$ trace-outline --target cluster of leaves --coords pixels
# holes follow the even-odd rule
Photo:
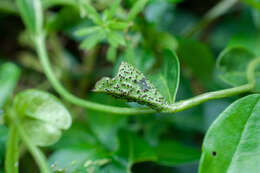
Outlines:
[[[1,0],[0,5],[1,24],[8,24],[8,17],[16,21],[19,15],[25,24],[26,32],[22,28],[18,31],[20,42],[13,42],[29,49],[9,55],[18,57],[12,63],[6,61],[10,58],[0,58],[0,112],[1,118],[0,133],[0,172],[7,167],[13,167],[12,162],[4,164],[4,155],[17,157],[20,152],[20,171],[25,172],[37,172],[26,152],[25,147],[31,152],[28,142],[33,146],[44,147],[44,151],[48,157],[48,163],[53,172],[84,173],[84,172],[97,173],[162,172],[170,172],[185,173],[189,172],[212,173],[226,172],[230,173],[259,172],[259,146],[258,129],[259,111],[260,69],[255,62],[259,61],[260,51],[259,15],[260,3],[256,0],[245,0],[236,4],[240,8],[234,8],[206,32],[197,33],[194,39],[185,37],[183,32],[199,19],[190,11],[184,11],[185,3],[180,0],[96,0],[20,0],[15,1]],[[43,68],[32,50],[36,48],[33,38],[42,35],[47,36],[48,54],[54,56],[51,60],[56,75],[71,92],[86,98],[91,102],[120,107],[142,108],[148,105],[157,112],[147,115],[125,116],[93,109],[83,109],[64,100],[59,101],[57,97],[42,90],[47,90],[56,94],[49,82],[45,81]],[[180,101],[210,90],[221,90],[228,87],[240,87],[254,82],[253,93],[245,97],[243,95],[221,100],[215,100],[179,113],[159,113]],[[206,133],[200,153],[201,138]],[[75,42],[79,45],[80,50],[73,47]],[[249,66],[253,66],[255,71],[249,71]],[[116,76],[112,78],[106,77],[99,79],[104,76]],[[18,146],[20,139],[24,144]],[[220,55],[216,60],[214,55]]]

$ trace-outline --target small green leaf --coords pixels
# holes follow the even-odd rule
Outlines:
[[[83,41],[80,45],[80,47],[81,49],[85,49],[89,50],[96,46],[97,44],[105,38],[105,33],[101,31],[97,33],[95,33],[91,35],[87,38],[84,40]]]
[[[185,146],[175,141],[169,140],[164,140],[166,141],[161,141],[156,147],[157,157],[158,155],[157,163],[163,165],[169,166],[173,166],[188,163],[198,161],[200,157],[200,151],[194,148]]]
[[[108,25],[109,28],[113,30],[123,30],[128,28],[130,24],[128,23],[130,22],[126,22],[114,21],[110,21]]]
[[[79,7],[81,10],[82,15],[85,16],[85,12],[87,16],[94,22],[99,25],[101,25],[103,22],[101,18],[96,10],[91,4],[84,0],[80,0],[81,3],[79,3]]]
[[[118,47],[120,45],[125,46],[126,44],[126,42],[124,38],[123,34],[115,31],[110,31],[108,32],[107,33],[107,38],[109,43],[114,47]]]
[[[117,11],[120,6],[121,0],[113,0],[113,3],[112,3],[108,12],[108,17],[109,19],[113,18],[116,12],[116,9]]]
[[[260,142],[259,133],[260,129],[259,125],[260,121],[260,97],[259,93],[254,95],[250,95],[238,100],[231,105],[223,112],[219,116],[212,125],[208,131],[204,140],[202,149],[203,151],[200,166],[199,173],[218,173],[222,172],[231,173],[260,172],[260,157],[259,152]]]
[[[129,101],[135,101],[141,104],[144,104],[149,106],[155,109],[160,110],[169,103],[167,103],[167,102],[161,94],[143,74],[133,66],[125,62],[122,62],[119,68],[118,74],[115,77],[111,79],[107,77],[103,78],[98,82],[96,83],[95,90],[93,91],[107,93],[118,98],[126,99]]]
[[[257,57],[251,52],[245,48],[241,47],[230,47],[226,49],[220,54],[220,55],[217,62],[217,67],[220,72],[221,72],[220,77],[223,81],[233,86],[237,86],[242,85],[248,83],[247,75],[246,73],[247,67],[250,62],[251,61]],[[260,91],[260,76],[259,69],[258,67],[255,73],[256,79],[256,86],[255,91]]]
[[[176,54],[171,51],[166,49],[163,52],[163,63],[161,68],[161,72],[155,75],[151,78],[153,83],[155,86],[167,100],[170,103],[174,103],[176,94],[178,89],[180,72],[179,62]]]
[[[20,69],[15,65],[11,63],[5,63],[0,66],[0,102],[0,108],[2,108],[2,107],[8,98],[12,94],[13,90],[15,87],[18,81],[20,74]]]
[[[31,139],[31,141],[37,145],[44,146],[50,145],[56,142],[59,138],[61,134],[61,130],[64,130],[69,128],[71,124],[71,119],[70,114],[64,106],[59,102],[57,98],[45,92],[40,91],[31,89],[20,93],[15,96],[13,104],[12,109],[14,109],[21,122],[21,123],[28,135]]]
[[[101,28],[98,26],[92,26],[94,27],[89,27],[77,30],[75,34],[78,36],[85,36],[91,34],[92,34],[99,31]]]
[[[140,0],[136,1],[136,2],[131,9],[128,16],[128,21],[132,21],[138,14],[139,13],[141,12],[146,4],[149,0]]]
[[[37,35],[42,33],[43,25],[43,13],[42,9],[41,0],[16,0],[18,8],[20,12],[20,14],[26,27],[32,34]]]

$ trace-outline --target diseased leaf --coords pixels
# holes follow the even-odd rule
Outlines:
[[[188,163],[198,161],[200,157],[200,151],[194,148],[185,146],[175,141],[169,140],[164,140],[166,141],[161,141],[157,147],[156,145],[157,158],[158,156],[157,163],[159,164],[169,166],[173,166]]]
[[[20,74],[20,69],[15,65],[11,63],[5,63],[0,66],[0,109],[1,109],[8,98],[12,94],[13,90],[15,87],[18,81]]]
[[[260,94],[253,94],[255,95],[250,95],[238,100],[231,105],[223,112],[219,116],[212,125],[208,131],[204,140],[202,149],[203,151],[200,166],[199,173],[218,173],[222,172],[229,173],[233,173],[260,172],[260,157],[259,153],[260,143],[259,133],[260,129],[259,125],[260,121]]]
[[[45,92],[40,91],[31,89],[20,93],[15,96],[12,109],[14,109],[17,115],[20,119],[21,123],[29,137],[31,138],[31,141],[37,145],[44,146],[50,145],[56,142],[59,138],[62,130],[68,129],[71,124],[71,119],[70,114],[64,106],[59,102],[57,98]]]
[[[144,75],[138,70],[133,66],[125,62],[122,62],[119,68],[118,74],[113,78],[111,79],[107,77],[102,78],[98,83],[97,81],[94,91],[97,92],[102,92],[107,93],[113,96],[118,98],[127,99],[128,101],[132,101],[147,105],[155,109],[159,110],[161,109],[168,104],[167,102],[160,93]]]
[[[251,52],[245,48],[241,47],[230,47],[223,51],[220,55],[217,62],[217,67],[220,72],[221,72],[220,77],[223,81],[233,86],[237,86],[242,85],[248,83],[247,75],[246,73],[247,67],[250,62],[251,61],[257,57]],[[256,84],[255,91],[260,91],[260,72],[258,67],[255,72],[256,80]]]
[[[159,73],[152,77],[152,81],[155,86],[160,92],[167,100],[170,104],[174,102],[175,101],[175,97],[178,89],[179,81],[180,70],[179,63],[177,56],[171,51],[167,49],[166,48],[163,52],[163,63],[161,69]]]

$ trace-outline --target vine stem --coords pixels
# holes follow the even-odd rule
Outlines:
[[[8,138],[7,146],[6,150],[7,148],[5,159],[5,167],[6,173],[18,173],[19,154],[19,136],[15,126],[12,124],[11,126],[10,124]]]
[[[20,136],[18,137],[20,137],[27,148],[32,155],[39,167],[41,172],[44,173],[51,173],[48,163],[44,155],[30,140],[28,136],[21,125],[17,117],[16,119],[16,114],[11,108],[8,112],[8,116],[11,120],[12,123],[10,131],[11,129],[12,131],[12,126],[17,134],[15,134]],[[17,153],[10,153],[15,155],[15,157],[18,157]],[[16,173],[14,172],[9,172],[12,173]],[[14,152],[16,151],[11,151]],[[8,146],[9,148],[9,145]],[[18,158],[17,159],[18,161]]]
[[[51,67],[45,45],[45,35],[40,35],[36,36],[35,35],[36,50],[40,60],[41,64],[46,75],[48,79],[56,91],[63,97],[68,101],[76,105],[84,107],[89,109],[112,113],[116,114],[127,115],[144,114],[155,113],[156,111],[152,109],[146,108],[129,108],[110,106],[92,102],[77,97],[73,95],[65,89],[57,79]],[[200,104],[209,100],[218,99],[232,96],[243,93],[249,92],[253,90],[255,86],[255,82],[249,80],[249,83],[244,85],[228,89],[217,91],[205,93],[201,95],[191,98],[187,100],[180,101],[170,105],[163,106],[162,112],[173,113],[185,110]],[[253,71],[251,75],[254,79],[254,69],[256,65],[249,65],[248,71]],[[259,61],[255,63],[260,63]]]

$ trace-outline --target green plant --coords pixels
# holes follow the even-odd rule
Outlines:
[[[37,86],[37,88],[53,88],[73,114],[79,114],[83,107],[87,109],[87,125],[81,122],[81,117],[72,117],[64,105],[53,95],[38,89],[28,89],[17,94],[12,98],[11,96],[20,76],[20,68],[10,63],[5,63],[0,66],[0,103],[2,122],[8,126],[8,138],[5,156],[5,173],[18,173],[19,156],[23,155],[25,148],[31,153],[41,172],[45,173],[52,172],[125,172],[130,173],[134,165],[141,162],[152,162],[165,166],[175,166],[195,161],[200,158],[199,173],[208,173],[259,172],[260,155],[259,157],[258,118],[259,87],[260,55],[257,44],[259,40],[258,29],[255,37],[243,36],[234,37],[219,55],[215,70],[214,66],[214,57],[209,49],[203,44],[188,37],[200,36],[201,32],[215,20],[226,13],[238,1],[234,0],[223,0],[202,17],[201,21],[190,27],[180,37],[175,37],[170,33],[157,28],[157,24],[163,25],[157,15],[153,16],[153,9],[160,8],[156,10],[159,14],[167,11],[166,6],[175,6],[182,1],[141,0],[121,2],[120,0],[97,2],[78,0],[16,0],[16,3],[4,1],[1,7],[8,13],[16,13],[17,8],[25,26],[25,31],[21,35],[21,42],[35,51],[39,61],[34,59],[34,53],[24,54],[21,63],[47,76],[48,82]],[[195,125],[186,123],[181,119],[172,119],[177,112],[191,114],[192,122],[196,121],[195,116],[202,103],[232,96],[234,102],[211,124],[203,143],[201,156],[198,149],[184,145],[170,138],[172,125],[190,126],[194,129],[201,131],[200,118]],[[87,99],[78,96],[87,94],[83,91],[92,84],[86,77],[93,78],[94,70],[93,64],[99,56],[105,55],[106,61],[113,64],[113,77],[104,77],[97,82]],[[82,60],[83,68],[77,63],[72,60],[57,38],[60,30],[70,38],[80,43],[80,48],[84,53],[88,52]],[[189,73],[194,73],[201,88],[215,89],[216,91],[202,93],[194,97],[181,85],[190,77]],[[81,93],[72,94],[67,87],[73,89],[71,77],[80,78]],[[52,152],[51,156],[47,159],[39,147],[48,147]],[[221,83],[211,78],[214,70],[223,82],[220,88],[216,83]],[[254,7],[259,11],[259,2],[255,1],[244,1]],[[179,92],[186,93],[187,97],[180,99]],[[106,54],[102,54],[102,45],[106,48]],[[146,17],[138,16],[141,12],[145,13]],[[49,55],[55,55],[55,59],[49,59]],[[107,71],[102,71],[103,77]],[[184,76],[180,69],[184,69]],[[57,5],[60,9],[56,12]],[[67,25],[71,26],[66,30]]]

